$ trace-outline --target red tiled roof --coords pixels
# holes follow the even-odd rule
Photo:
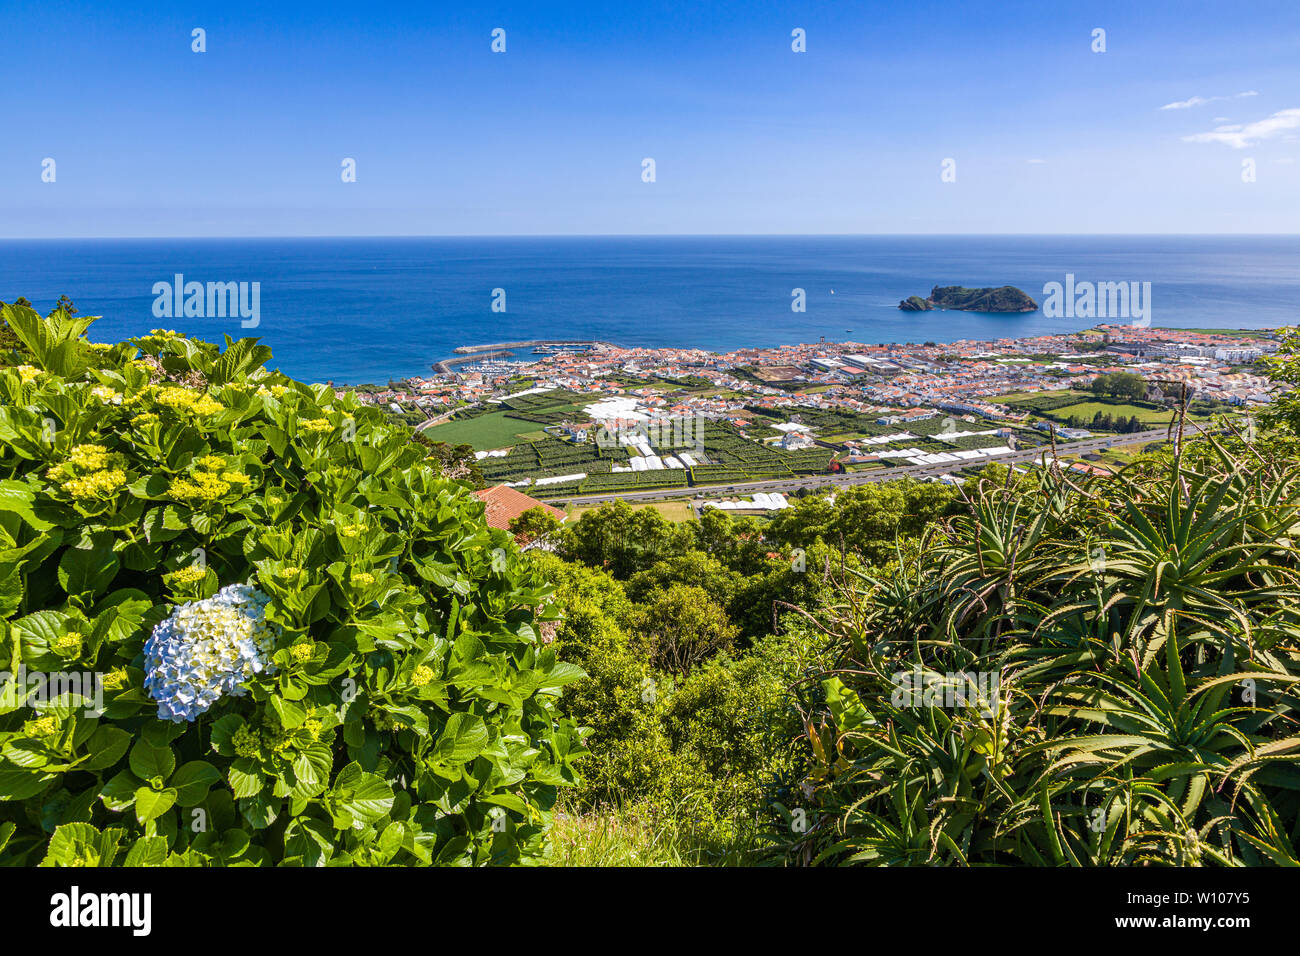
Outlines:
[[[512,520],[532,508],[541,507],[562,522],[567,518],[566,513],[506,485],[498,485],[491,488],[475,491],[474,494],[485,503],[485,519],[490,527],[508,530],[509,525]]]

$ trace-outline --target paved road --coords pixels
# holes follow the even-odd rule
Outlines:
[[[995,462],[1006,463],[1038,462],[1044,454],[1051,454],[1050,444],[971,462],[954,462],[931,465],[908,465],[840,475],[828,474],[726,484],[715,484],[644,491],[610,492],[587,495],[544,497],[547,502],[586,504],[598,504],[621,499],[631,501],[649,501],[706,495],[727,497],[760,492],[788,492],[803,488],[818,488],[830,485],[842,486],[886,481],[906,477],[941,476],[967,467]],[[1100,436],[1072,442],[1057,442],[1057,451],[1060,456],[1099,451],[1112,446],[1165,440],[1169,434],[1166,427],[1136,433]],[[1188,421],[1188,431],[1197,426]]]
[[[473,402],[466,405],[453,408],[437,416],[428,418],[415,426],[415,431],[423,431],[452,420],[456,413],[465,409],[476,407],[481,403],[477,402]]]

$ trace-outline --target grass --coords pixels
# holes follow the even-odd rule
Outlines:
[[[1136,416],[1143,424],[1168,424],[1177,413],[1173,409],[1150,409],[1131,404],[1115,404],[1100,402],[1082,402],[1039,414],[1063,421],[1077,415],[1084,423],[1083,427],[1088,427],[1095,415],[1099,412],[1103,415],[1110,415],[1115,418]],[[1189,419],[1200,417],[1190,412]]]
[[[633,505],[634,508],[650,508],[658,512],[661,516],[670,521],[677,522],[685,521],[693,517],[693,510],[688,502],[684,500],[665,500]],[[584,513],[597,509],[601,505],[593,504],[571,504],[567,510],[572,520],[578,520]]]
[[[1121,465],[1129,463],[1144,454],[1144,448],[1151,442],[1145,441],[1132,444],[1113,446],[1102,451],[1103,463],[1114,465]]]
[[[687,865],[675,833],[667,828],[659,828],[634,813],[619,808],[579,815],[562,812],[556,813],[551,839],[554,856],[550,862],[555,866],[616,867],[644,866],[655,867]]]
[[[538,424],[508,417],[504,412],[492,412],[472,418],[453,421],[427,429],[424,433],[430,440],[447,442],[451,444],[470,444],[477,450],[489,450],[502,448],[514,444],[524,436],[538,431]]]
[[[752,824],[737,827],[734,836],[724,842],[696,831],[691,825],[662,810],[623,804],[601,807],[578,813],[563,807],[557,809],[551,834],[552,855],[548,865],[572,867],[665,867],[754,865],[763,843]]]
[[[1003,395],[990,398],[989,401],[1005,404],[1011,404],[1047,398],[1053,398],[1071,394],[1073,390],[1067,389],[1050,390],[1031,392],[1011,392]]]

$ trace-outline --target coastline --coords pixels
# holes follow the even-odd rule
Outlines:
[[[0,288],[47,308],[68,293],[84,314],[105,316],[90,332],[95,341],[119,341],[163,325],[210,341],[252,335],[273,349],[272,365],[301,380],[365,383],[428,373],[430,365],[465,344],[589,338],[639,348],[700,348],[716,352],[845,339],[868,343],[975,340],[1069,332],[1097,320],[1049,317],[1043,313],[987,314],[947,311],[908,316],[896,308],[901,298],[940,283],[976,287],[1008,282],[1041,301],[1043,286],[1072,274],[1081,279],[1152,282],[1154,325],[1272,327],[1293,322],[1294,263],[1300,259],[1300,238],[1292,237],[690,237],[236,240],[6,243],[0,251]],[[251,330],[225,318],[155,318],[153,285],[179,272],[196,281],[260,282],[261,322]],[[504,289],[503,311],[493,311],[493,289]],[[796,288],[804,291],[804,311],[794,310]]]

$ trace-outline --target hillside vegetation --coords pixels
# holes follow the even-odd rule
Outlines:
[[[559,661],[541,637],[552,593],[521,559],[508,534],[485,527],[481,504],[402,426],[385,425],[381,413],[327,387],[301,384],[264,368],[270,350],[246,339],[219,348],[165,331],[115,345],[92,345],[83,335],[91,320],[58,311],[43,319],[24,306],[4,306],[3,317],[13,335],[0,378],[0,669],[17,678],[0,689],[0,863],[15,865],[407,865],[535,862],[544,856],[558,790],[577,782],[572,762],[584,752],[577,728],[556,706],[562,686],[584,677],[579,667]]]
[[[808,773],[787,790],[781,831],[786,859],[806,863],[1100,865],[1295,865],[1300,802],[1300,737],[1295,734],[1300,674],[1299,470],[1290,454],[1230,438],[1232,451],[1215,439],[1130,466],[1116,477],[1077,485],[1055,471],[979,486],[961,515],[929,528],[923,546],[890,577],[848,572],[824,624],[840,651],[836,666],[822,675],[819,695],[804,694]]]
[[[0,670],[25,677],[0,690],[0,865],[851,864],[878,865],[1297,865],[1300,739],[1295,732],[1300,676],[1300,406],[1285,394],[1264,426],[1223,422],[1195,441],[1140,454],[1116,475],[1081,478],[1050,468],[1019,473],[995,464],[958,487],[905,480],[820,490],[766,520],[711,511],[677,523],[622,502],[587,510],[564,526],[541,509],[519,516],[508,533],[486,527],[466,449],[433,443],[348,394],[295,382],[265,368],[270,352],[250,339],[216,346],[162,331],[117,345],[91,345],[83,335],[91,320],[5,305],[0,351]],[[1300,382],[1300,348],[1288,338],[1274,371],[1279,382]],[[71,689],[28,675],[97,676]]]

